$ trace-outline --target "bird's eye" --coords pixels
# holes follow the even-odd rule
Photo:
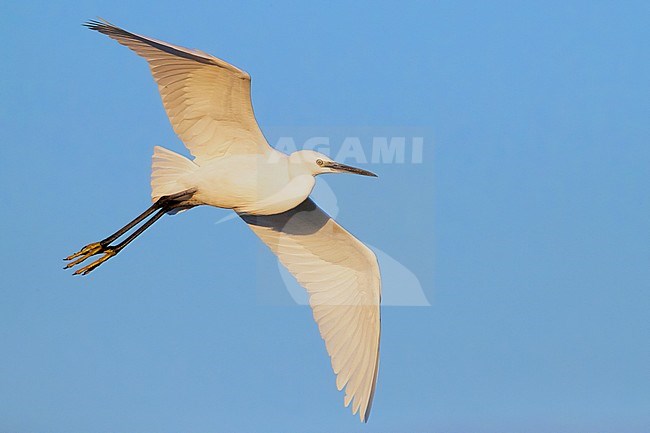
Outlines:
[[[322,166],[324,162],[323,161],[322,159],[317,159],[316,162],[318,166]]]

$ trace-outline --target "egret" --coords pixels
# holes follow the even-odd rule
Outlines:
[[[325,155],[311,150],[303,150],[287,155],[269,146],[254,117],[250,94],[251,79],[248,73],[218,58],[198,50],[184,48],[126,31],[105,21],[92,20],[83,25],[113,39],[132,50],[147,61],[160,93],[164,107],[175,132],[193,156],[193,160],[161,147],[153,147],[151,187],[152,206],[109,237],[87,245],[67,258],[69,269],[98,254],[100,258],[74,271],[75,275],[86,275],[119,252],[165,214],[174,214],[202,205],[234,210],[308,292],[313,315],[330,356],[338,390],[345,388],[344,402],[367,423],[375,389],[379,362],[381,281],[379,267],[374,253],[321,210],[309,197],[315,184],[315,176],[327,173],[352,173],[367,176],[377,176],[371,172],[333,161]],[[132,232],[118,244],[114,242]]]

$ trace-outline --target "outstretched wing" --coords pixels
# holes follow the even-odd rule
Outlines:
[[[369,415],[377,377],[380,336],[380,308],[381,288],[379,267],[374,253],[339,225],[308,198],[300,206],[281,214],[266,216],[240,215],[256,234],[277,256],[281,262],[307,291],[314,316],[331,359],[332,366],[337,378],[336,382],[339,390],[345,388],[344,402],[347,407],[352,401],[352,411],[359,414],[362,421],[367,421]]]
[[[250,76],[245,72],[222,60],[203,52],[173,45],[129,32],[104,21],[90,21],[85,24],[88,28],[101,32],[129,48],[147,60],[154,78],[158,85],[163,104],[175,132],[194,156],[198,159],[203,160],[230,154],[263,154],[271,149],[263,136],[254,117],[250,94]]]

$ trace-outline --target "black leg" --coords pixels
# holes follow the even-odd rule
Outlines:
[[[115,255],[140,235],[167,212],[179,206],[189,207],[180,203],[190,198],[194,191],[185,191],[180,193],[159,198],[156,202],[141,214],[116,232],[110,236],[99,242],[92,243],[83,247],[80,251],[65,258],[65,260],[71,261],[65,267],[65,269],[78,265],[90,257],[98,254],[103,253],[102,257],[88,265],[75,271],[74,275],[86,275],[104,262]],[[118,245],[111,247],[110,244],[122,236],[142,222],[145,221],[145,223]],[[152,218],[148,218],[153,214]]]
[[[100,242],[101,245],[106,246],[110,245],[114,241],[126,233],[138,224],[144,220],[157,210],[161,208],[158,200],[150,207],[144,212],[126,225],[115,233]]]
[[[79,251],[65,258],[68,261],[78,258],[80,258],[67,264],[65,268],[70,268],[82,262],[89,257],[100,253],[114,241],[130,230],[160,208],[159,201],[157,201],[140,215],[113,234],[101,241],[90,244],[84,247]]]
[[[148,220],[140,227],[123,241],[111,249],[113,249],[117,254],[120,251],[130,243],[152,225],[165,214],[169,210],[162,208],[151,218]]]

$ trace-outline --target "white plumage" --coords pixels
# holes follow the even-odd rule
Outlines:
[[[287,156],[269,146],[255,121],[250,96],[250,76],[245,72],[213,56],[128,32],[105,21],[91,21],[86,26],[109,36],[146,59],[159,89],[165,109],[175,131],[194,157],[192,161],[160,146],[154,149],[151,181],[153,206],[110,237],[88,245],[66,259],[70,261],[66,267],[72,267],[97,254],[104,254],[97,261],[77,270],[74,274],[86,274],[117,253],[165,213],[173,213],[200,205],[209,205],[235,210],[308,292],[313,314],[331,359],[338,389],[345,389],[344,403],[365,422],[368,418],[376,383],[379,360],[381,287],[379,267],[372,251],[334,221],[309,199],[317,174],[346,172],[374,176],[370,172],[335,162],[324,155],[313,151],[299,151]],[[124,241],[114,246],[113,242],[141,223],[140,227]]]
[[[359,412],[362,420],[367,420],[375,387],[379,360],[380,320],[380,273],[374,253],[339,225],[308,198],[299,206],[282,214],[266,216],[242,216],[251,228],[270,248],[310,295],[309,300],[314,316],[331,358],[333,370],[337,375],[337,386],[339,390],[345,388],[345,406],[352,402],[353,413]]]

